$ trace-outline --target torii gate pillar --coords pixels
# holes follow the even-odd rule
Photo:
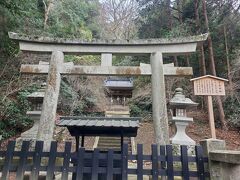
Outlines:
[[[156,53],[152,53],[150,57],[152,74],[151,78],[152,90],[152,112],[155,135],[156,139],[155,139],[157,144],[160,145],[164,145],[169,144],[168,123],[167,110],[166,105],[165,84],[163,69],[163,62],[162,53],[160,52],[154,52]]]
[[[60,73],[63,66],[64,59],[64,55],[63,52],[59,51],[53,51],[52,53],[47,81],[47,85],[43,104],[42,108],[42,112],[41,114],[39,127],[37,137],[38,140],[44,141],[44,148],[45,152],[50,150],[50,145],[53,137],[55,124],[57,105],[60,87],[61,79],[61,75]]]

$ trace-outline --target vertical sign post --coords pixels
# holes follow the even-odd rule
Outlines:
[[[215,125],[214,120],[214,114],[213,109],[212,96],[224,96],[225,94],[225,89],[224,82],[226,82],[229,80],[221,78],[209,75],[205,75],[197,78],[192,79],[189,81],[193,81],[194,85],[194,95],[200,95],[207,96],[208,110],[209,126],[210,124],[211,136],[212,138],[216,139]]]

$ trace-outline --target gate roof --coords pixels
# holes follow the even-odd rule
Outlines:
[[[137,130],[139,126],[139,122],[140,118],[134,117],[127,117],[129,118],[121,117],[74,117],[71,116],[67,117],[61,117],[59,122],[56,124],[59,126],[67,127],[69,131],[72,136],[118,136],[135,137],[137,134]]]
[[[196,36],[182,37],[176,38],[154,39],[149,39],[115,40],[104,40],[94,39],[91,41],[76,39],[53,38],[37,36],[32,36],[9,32],[9,36],[11,39],[19,41],[20,50],[27,51],[44,52],[61,51],[65,53],[86,54],[99,54],[103,53],[122,54],[147,54],[155,52],[161,52],[167,54],[179,54],[186,53],[195,52],[197,44],[202,42],[207,39],[208,34],[204,34]]]

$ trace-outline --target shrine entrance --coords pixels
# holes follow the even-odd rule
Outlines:
[[[136,76],[143,75],[151,76],[152,86],[152,99],[153,119],[156,141],[157,145],[164,145],[169,144],[168,122],[167,113],[165,91],[165,85],[164,76],[192,76],[192,67],[183,67],[165,66],[163,63],[163,55],[175,55],[191,53],[196,51],[197,44],[206,40],[207,34],[198,36],[175,39],[154,39],[132,40],[99,40],[88,42],[89,41],[77,40],[54,39],[43,37],[33,37],[21,35],[14,33],[9,33],[10,38],[19,42],[20,50],[41,53],[52,53],[51,59],[49,64],[23,64],[21,67],[21,73],[28,74],[48,74],[47,84],[38,131],[37,139],[45,141],[45,149],[49,149],[53,134],[55,124],[57,104],[61,79],[61,75],[91,75],[124,76]],[[150,64],[139,66],[112,66],[112,56],[117,54],[132,55],[145,55],[149,56]],[[101,66],[77,66],[72,64],[64,63],[64,55],[67,54],[92,55],[97,54],[101,55]]]

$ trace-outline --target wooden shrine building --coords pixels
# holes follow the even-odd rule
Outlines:
[[[104,82],[105,90],[105,92],[107,96],[110,100],[110,106],[119,105],[124,107],[126,105],[127,101],[127,99],[132,97],[133,83],[133,78],[113,76],[112,77],[108,77]]]

